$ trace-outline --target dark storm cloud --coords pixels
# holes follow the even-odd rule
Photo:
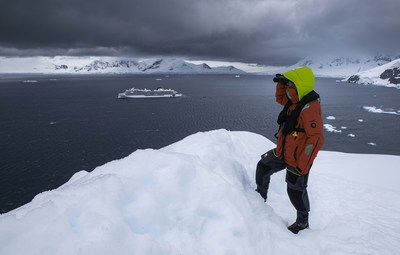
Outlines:
[[[126,55],[137,56],[172,55],[193,58],[227,60],[280,65],[291,64],[300,58],[312,54],[331,54],[336,52],[371,53],[400,53],[398,48],[400,21],[397,13],[400,8],[400,0],[340,0],[336,1],[324,0],[201,0],[112,0],[6,0],[0,0],[0,55]]]

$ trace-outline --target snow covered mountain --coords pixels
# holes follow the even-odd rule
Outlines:
[[[0,57],[0,73],[34,73],[57,74],[108,74],[112,73],[117,74],[148,74],[159,73],[194,74],[201,74],[205,73],[210,74],[220,74],[224,73],[229,74],[241,74],[245,72],[232,66],[212,68],[206,64],[200,64],[198,65],[187,62],[182,59],[174,58],[144,59],[124,59],[113,57],[71,57],[60,56],[56,57],[37,57],[15,58],[10,58]]]
[[[338,77],[345,78],[363,71],[369,70],[376,67],[386,64],[400,57],[400,56],[394,57],[382,55],[378,55],[373,57],[353,58],[347,57],[341,57],[329,58],[319,57],[311,58],[311,57],[303,59],[294,65],[293,65],[281,71],[293,69],[303,66],[308,66],[312,69],[316,76],[325,77]]]
[[[400,164],[400,156],[350,154],[346,153],[321,151],[314,164],[309,185],[311,209],[310,228],[295,235],[286,229],[288,224],[294,221],[296,213],[287,196],[284,170],[272,176],[267,204],[254,189],[255,168],[261,154],[275,146],[272,142],[257,134],[246,132],[230,132],[223,129],[192,135],[178,142],[158,150],[149,149],[136,151],[127,157],[110,162],[89,173],[85,171],[78,172],[65,184],[57,189],[39,194],[30,203],[0,216],[0,254],[39,254],[43,255],[98,254],[142,254],[153,255],[176,254],[250,254],[254,255],[325,254],[397,254],[400,249],[399,234],[400,225],[399,172],[395,166]]]
[[[345,78],[344,80],[352,83],[369,84],[400,88],[400,56],[394,57],[382,55],[378,55],[373,57],[355,58],[344,57],[330,58],[325,58],[321,57],[317,58],[305,58],[294,65],[276,70],[272,73],[268,74],[283,73],[289,70],[305,66],[311,67],[316,77],[326,77]]]
[[[351,83],[367,84],[382,85],[380,86],[395,87],[400,89],[400,58],[395,60],[381,66],[377,67],[364,71],[360,72],[349,77],[345,80]]]

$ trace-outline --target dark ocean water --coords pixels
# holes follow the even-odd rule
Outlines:
[[[274,141],[273,136],[277,129],[276,118],[281,108],[274,100],[275,87],[270,76],[260,76],[250,75],[237,78],[231,75],[183,75],[177,76],[147,75],[141,76],[51,77],[47,76],[25,77],[0,77],[0,212],[6,212],[27,203],[38,193],[58,187],[64,183],[76,172],[83,170],[91,171],[96,167],[110,161],[124,157],[138,149],[149,148],[160,148],[197,132],[223,128],[230,130],[243,130],[258,133]],[[400,110],[400,90],[392,88],[335,83],[335,79],[318,78],[316,88],[322,99],[324,122],[335,126],[341,133],[325,132],[325,150],[361,153],[374,153],[400,155],[400,115],[380,114],[367,112],[362,106],[373,106],[384,109]],[[154,89],[160,86],[174,89],[183,93],[186,97],[170,99],[117,99],[117,94],[133,87]],[[326,116],[334,116],[335,120],[326,120]],[[33,83],[23,82],[27,80],[37,80]]]

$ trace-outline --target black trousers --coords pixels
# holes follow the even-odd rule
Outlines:
[[[297,175],[287,171],[286,172],[287,192],[292,205],[296,208],[297,212],[297,220],[305,222],[308,221],[308,212],[310,211],[310,207],[307,189],[308,178],[309,174],[303,175]],[[270,179],[271,175],[286,168],[286,163],[282,160],[276,157],[274,149],[262,155],[261,160],[258,162],[256,172],[256,181],[257,187],[256,191],[266,200],[269,187]]]

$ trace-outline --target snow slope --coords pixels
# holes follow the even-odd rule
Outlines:
[[[107,57],[82,57],[58,56],[56,57],[25,57],[21,58],[15,57],[10,58],[0,57],[0,73],[33,73],[56,74],[141,74],[164,73],[194,74],[201,73],[223,73],[240,74],[245,72],[232,66],[221,66],[216,68],[212,68],[205,64],[193,64],[178,58],[162,58],[142,59]]]
[[[400,89],[400,58],[399,58],[384,65],[370,69],[365,71],[359,72],[346,79],[347,81],[355,83],[364,84],[371,84],[390,87],[394,87]],[[383,75],[389,71],[390,75]]]
[[[30,203],[6,214],[0,215],[0,254],[108,254],[230,254],[280,254],[397,254],[400,249],[400,206],[398,181],[400,174],[394,166],[400,165],[400,156],[350,154],[322,151],[317,158],[310,176],[309,191],[312,210],[309,229],[295,236],[285,228],[294,220],[295,212],[287,197],[283,171],[272,177],[268,204],[264,202],[254,190],[255,166],[261,154],[274,147],[273,143],[259,135],[247,132],[230,132],[223,129],[192,135],[176,143],[159,150],[138,150],[125,158],[107,163],[90,173],[82,171],[74,175],[70,181],[57,189],[40,194]]]

